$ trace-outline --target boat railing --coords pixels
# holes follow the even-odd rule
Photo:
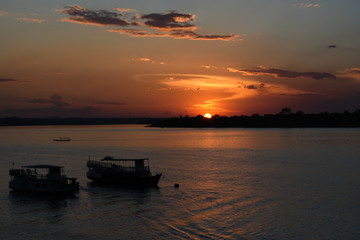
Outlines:
[[[25,177],[30,179],[41,180],[48,180],[55,176],[51,175],[52,174],[39,174],[35,172],[28,169],[10,169],[10,175],[13,176],[20,176]],[[57,179],[67,179],[66,175],[62,175],[54,177]]]
[[[125,167],[119,166],[118,169],[118,171],[125,172],[150,172],[150,167],[137,168],[135,167]]]
[[[114,164],[115,166],[115,164],[103,162],[100,162],[92,160],[88,160],[87,165],[89,167],[112,167]]]
[[[107,168],[111,168],[117,171],[122,172],[140,172],[138,171],[145,172],[150,172],[150,167],[148,166],[142,166],[141,168],[133,166],[124,166],[117,164],[106,162],[101,162],[92,160],[88,160],[87,165],[89,167],[97,167],[102,168],[100,167]]]

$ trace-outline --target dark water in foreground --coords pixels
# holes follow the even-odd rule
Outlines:
[[[0,127],[0,239],[189,239],[360,239],[360,129],[156,129],[139,126],[68,126],[64,127]],[[86,178],[86,162],[89,155],[93,159],[100,159],[108,154],[121,158],[149,157],[152,171],[164,173],[158,188],[139,190],[108,188],[91,184]],[[8,188],[8,171],[13,162],[18,166],[29,164],[51,164],[64,165],[68,177],[77,177],[80,183],[80,191],[75,198],[51,198],[10,192]],[[52,138],[70,137],[72,142],[53,142]],[[174,183],[179,183],[181,188],[174,188]]]

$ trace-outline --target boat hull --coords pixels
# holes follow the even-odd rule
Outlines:
[[[15,180],[9,182],[9,188],[15,191],[24,192],[38,193],[55,194],[72,194],[76,193],[79,189],[79,185],[78,183],[72,184],[67,184],[66,182],[48,181],[24,181],[20,179],[13,179]]]
[[[125,187],[134,187],[138,188],[153,187],[157,187],[162,174],[157,174],[153,176],[143,176],[145,177],[135,175],[133,174],[112,174],[114,175],[109,174],[102,176],[92,176],[91,174],[87,174],[87,178],[97,183],[99,183],[116,186]]]

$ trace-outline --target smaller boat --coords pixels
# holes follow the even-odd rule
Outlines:
[[[48,165],[32,165],[28,166],[23,166],[19,169],[10,169],[9,174],[11,177],[9,184],[9,188],[18,191],[40,193],[63,194],[72,194],[76,192],[79,188],[79,184],[76,180],[76,178],[68,178],[64,173],[64,168],[60,166]]]
[[[88,170],[87,173],[87,178],[95,182],[125,187],[136,187],[140,188],[145,187],[157,187],[159,181],[162,174],[160,173],[153,175],[150,171],[149,160],[148,158],[136,159],[116,159],[110,156],[107,156],[100,161],[88,160],[87,163]]]
[[[58,138],[52,140],[54,141],[70,141],[72,140],[68,137],[60,137]]]

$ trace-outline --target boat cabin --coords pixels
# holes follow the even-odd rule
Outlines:
[[[150,171],[149,160],[148,158],[132,159],[116,159],[110,156],[107,156],[99,161],[89,160],[87,162],[88,171],[87,172],[87,178],[96,182],[101,182],[111,184],[126,186],[133,186],[142,187],[153,186],[157,186],[162,173],[153,175]]]
[[[63,167],[59,166],[51,165],[31,165],[29,166],[24,166],[23,165],[21,169],[11,169],[10,171],[10,175],[13,176],[26,176],[30,178],[43,179],[61,179],[62,177],[66,177],[64,173]]]
[[[149,162],[149,158],[135,159],[116,159],[110,156],[108,156],[100,160],[100,162],[96,161],[89,160],[88,163],[88,167],[93,168],[100,168],[98,167],[107,168],[117,168],[123,172],[150,172]]]
[[[54,193],[61,192],[72,192],[78,189],[78,182],[76,182],[76,178],[69,178],[65,175],[63,166],[47,165],[30,165],[28,166],[23,166],[19,169],[10,169],[9,174],[11,178],[9,184],[9,186],[11,189],[23,191],[42,192],[50,192]]]

